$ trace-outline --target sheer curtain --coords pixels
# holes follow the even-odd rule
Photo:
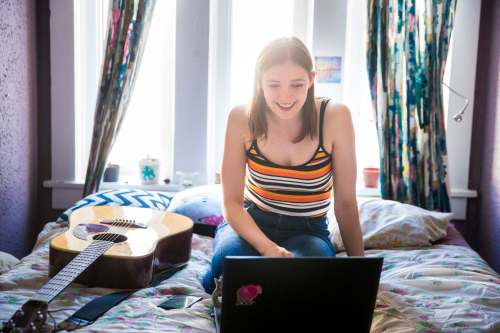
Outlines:
[[[343,80],[344,84],[343,95],[343,103],[347,105],[351,111],[356,134],[356,142],[358,174],[358,184],[362,184],[362,169],[365,167],[379,167],[379,149],[377,139],[376,125],[371,102],[366,63],[367,23],[367,6],[366,1],[348,1],[347,14],[346,39],[344,62]]]
[[[128,107],[129,97],[133,90],[135,79],[141,60],[149,28],[155,1],[131,0],[113,0],[108,19],[108,27],[107,42],[95,112],[92,139],[83,194],[85,196],[98,191],[109,154],[119,132]]]

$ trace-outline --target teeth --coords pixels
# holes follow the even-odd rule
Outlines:
[[[295,104],[293,103],[291,103],[286,105],[278,103],[277,103],[280,107],[285,108],[289,108]]]

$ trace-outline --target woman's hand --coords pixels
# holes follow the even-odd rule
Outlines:
[[[293,257],[292,253],[283,247],[277,245],[277,244],[273,244],[271,245],[266,247],[261,253],[262,256],[271,257]]]

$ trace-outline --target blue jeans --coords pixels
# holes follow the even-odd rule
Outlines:
[[[285,248],[295,256],[335,256],[335,249],[328,237],[327,220],[326,216],[314,218],[304,217],[295,217],[262,211],[253,203],[245,201],[245,208],[252,217],[258,226],[268,238],[280,246]],[[222,274],[224,257],[229,256],[260,256],[259,252],[249,243],[238,235],[226,221],[225,221],[217,227],[213,247],[213,255],[211,265],[211,269],[203,278],[203,286],[208,293],[212,293],[215,287],[214,278],[218,278]]]

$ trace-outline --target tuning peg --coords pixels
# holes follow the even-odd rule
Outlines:
[[[7,321],[5,321],[1,324],[3,324],[3,330],[9,330],[9,331],[15,328],[15,324],[13,320],[11,319]]]
[[[34,332],[37,330],[37,326],[33,323],[30,323],[29,328],[30,326],[31,331]]]
[[[14,315],[14,316],[18,318],[24,316],[24,312],[21,308],[20,310],[17,310]]]

